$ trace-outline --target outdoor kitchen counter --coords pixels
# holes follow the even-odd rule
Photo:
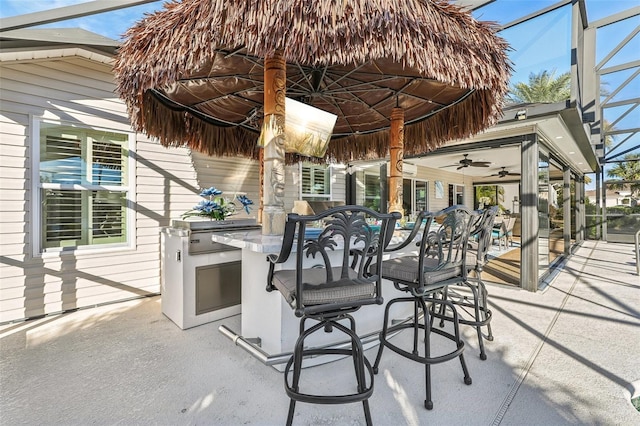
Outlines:
[[[248,351],[260,358],[267,358],[266,362],[280,370],[285,366],[278,363],[288,358],[287,354],[291,353],[299,333],[299,319],[278,291],[266,292],[269,264],[266,258],[267,254],[279,253],[282,242],[282,236],[265,236],[258,230],[213,234],[212,238],[214,242],[221,243],[241,249],[242,272],[241,309],[241,330],[239,335],[229,336],[236,341],[241,340]],[[384,305],[368,305],[353,314],[356,319],[358,335],[371,337],[369,346],[377,344],[376,334],[382,329]],[[340,343],[345,339],[341,333],[319,333],[308,338],[309,345],[323,346]],[[398,295],[391,282],[384,280],[382,294],[386,301]],[[275,266],[280,269],[294,269],[296,258],[292,255],[285,263]],[[407,309],[406,312],[394,311],[394,319],[404,319],[412,315],[412,309]],[[399,243],[407,231],[398,231],[391,244]],[[317,261],[310,257],[305,263],[305,267],[312,267]],[[315,359],[311,362],[316,364],[329,361],[327,357],[323,360]],[[342,256],[341,249],[337,248],[332,255]],[[231,334],[224,326],[224,334]],[[415,246],[411,245],[409,250],[415,250]],[[253,346],[257,351],[246,346]]]
[[[261,230],[253,230],[249,231],[242,231],[214,234],[211,240],[241,249],[247,249],[254,252],[267,254],[279,252],[282,245],[283,236],[270,236],[262,235]]]
[[[283,236],[270,236],[262,235],[261,230],[251,230],[247,231],[234,231],[223,233],[214,234],[211,241],[225,244],[237,248],[250,250],[254,252],[268,254],[275,254],[279,253],[282,243]],[[394,235],[389,246],[400,243],[404,237],[410,233],[410,230],[397,230]],[[295,251],[295,244],[292,250]]]

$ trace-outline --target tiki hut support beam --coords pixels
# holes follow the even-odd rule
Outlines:
[[[403,208],[403,159],[404,137],[404,109],[397,107],[392,110],[391,116],[390,139],[390,147],[389,198],[389,212],[398,212],[404,215]]]
[[[264,74],[264,122],[262,131],[264,156],[263,183],[263,191],[264,209],[262,213],[262,234],[267,235],[283,235],[286,216],[284,207],[285,171],[285,136],[284,132],[285,114],[286,64],[281,52],[276,52],[273,56],[265,59]]]

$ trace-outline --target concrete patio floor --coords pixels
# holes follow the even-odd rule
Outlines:
[[[588,241],[579,248],[549,286],[538,294],[496,285],[489,285],[495,341],[486,343],[488,360],[480,361],[473,329],[464,326],[466,360],[474,383],[466,387],[458,361],[433,366],[433,411],[424,410],[424,368],[386,350],[370,401],[374,425],[559,425],[563,424],[640,425],[640,414],[629,402],[633,394],[640,395],[640,279],[636,274],[634,246]],[[237,316],[183,331],[161,314],[159,296],[73,312],[0,327],[0,425],[59,425],[118,424],[279,425],[285,422],[288,405],[281,373],[261,363],[217,331],[221,324],[239,332],[241,319]],[[365,423],[361,405],[323,406],[298,403],[294,423],[298,425],[356,425]],[[319,387],[352,382],[352,363],[347,359],[304,370],[304,377]],[[376,347],[365,352],[370,361],[376,357]]]

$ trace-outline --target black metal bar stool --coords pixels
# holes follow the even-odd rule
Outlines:
[[[481,276],[484,266],[487,262],[487,254],[492,242],[492,231],[495,217],[499,208],[495,206],[478,212],[478,219],[471,227],[469,244],[470,248],[467,254],[467,268],[468,274],[466,280],[444,289],[444,297],[450,300],[452,304],[456,306],[460,324],[469,325],[475,328],[477,333],[481,360],[487,360],[484,344],[484,340],[493,341],[491,326],[492,312],[488,306],[488,293]],[[445,305],[442,305],[440,326],[444,327],[444,320],[451,319],[444,310]],[[471,297],[455,290],[459,286],[465,287],[471,291]],[[482,327],[487,327],[487,334],[483,333]]]
[[[368,400],[373,391],[373,373],[371,365],[364,355],[363,346],[356,332],[355,320],[351,314],[365,305],[382,304],[380,268],[384,248],[389,242],[393,234],[396,220],[400,217],[399,213],[381,214],[361,206],[340,206],[313,216],[288,215],[281,252],[277,255],[267,256],[270,263],[267,291],[277,289],[292,307],[296,316],[300,318],[300,333],[295,344],[293,354],[285,368],[285,389],[290,401],[287,424],[292,424],[296,401],[320,404],[338,404],[363,402],[366,424],[372,424]],[[355,392],[333,395],[318,395],[302,391],[301,380],[303,358],[317,355],[340,355],[353,357],[356,381]],[[306,348],[304,342],[309,336],[319,331],[331,332],[336,329],[347,335],[351,343],[351,348]],[[295,270],[276,270],[275,265],[286,262],[295,244]],[[321,267],[305,268],[304,259],[312,257],[321,263]],[[314,324],[307,328],[306,320],[315,320]],[[342,253],[338,252],[340,245],[344,247]],[[348,321],[348,327],[340,322]],[[310,230],[310,224],[317,225]]]
[[[471,224],[474,220],[475,214],[462,206],[453,206],[437,213],[421,212],[415,223],[414,230],[401,245],[386,250],[393,251],[408,246],[418,234],[416,227],[422,232],[417,255],[408,255],[382,261],[382,277],[393,282],[396,289],[409,294],[409,297],[395,298],[388,302],[385,310],[383,328],[380,334],[380,345],[373,369],[377,374],[384,348],[388,348],[402,356],[425,365],[426,398],[424,405],[429,410],[433,408],[431,392],[431,365],[448,361],[458,357],[464,374],[464,383],[468,385],[472,383],[463,355],[464,345],[459,332],[459,319],[453,304],[441,295],[448,285],[466,280],[467,270],[465,263],[468,238]],[[411,321],[393,325],[389,325],[389,310],[397,303],[414,303],[414,315]],[[435,333],[453,342],[455,348],[443,355],[431,356],[431,333]],[[433,317],[437,315],[441,305],[446,306],[452,314],[453,332],[451,333],[433,326]],[[408,349],[391,342],[387,336],[406,329],[413,330],[412,348]],[[424,342],[423,349],[419,347],[420,330],[423,330]],[[437,217],[441,223],[434,223]]]

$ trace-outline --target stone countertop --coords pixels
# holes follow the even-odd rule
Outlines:
[[[233,231],[226,233],[218,233],[212,234],[212,241],[223,244],[242,249],[248,249],[255,252],[262,253],[278,253],[282,245],[283,236],[271,236],[263,235],[260,230],[251,230],[249,231]]]
[[[248,249],[251,251],[259,253],[279,253],[282,245],[283,236],[271,236],[263,235],[260,230],[246,230],[244,231],[231,231],[227,233],[218,233],[212,234],[212,241],[223,244],[242,249]],[[392,246],[398,244],[411,232],[407,230],[397,230],[394,235],[390,244]]]

